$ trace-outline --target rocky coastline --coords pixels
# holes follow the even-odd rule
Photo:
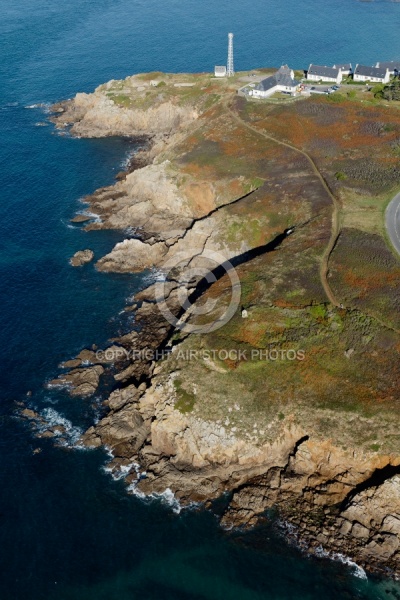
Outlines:
[[[98,190],[85,200],[98,219],[83,224],[86,230],[102,228],[133,231],[132,235],[95,263],[98,270],[117,272],[140,272],[149,268],[163,273],[162,299],[156,283],[134,297],[135,330],[111,341],[107,350],[84,350],[77,358],[62,365],[63,373],[48,384],[65,387],[74,396],[91,396],[104,375],[112,376],[115,389],[106,400],[104,416],[83,435],[81,442],[90,447],[107,447],[114,457],[109,467],[113,470],[127,469],[126,481],[144,495],[171,490],[183,506],[198,501],[210,507],[222,494],[226,499],[220,524],[227,528],[256,526],[272,507],[291,528],[292,537],[311,552],[337,552],[349,557],[368,572],[400,577],[400,454],[390,449],[386,452],[369,451],[326,436],[313,423],[301,418],[290,408],[265,420],[266,425],[255,425],[247,433],[231,425],[232,416],[246,409],[226,395],[227,417],[212,417],[192,408],[193,398],[199,396],[203,380],[191,381],[191,389],[182,388],[180,352],[198,339],[196,315],[182,301],[182,296],[194,298],[193,306],[214,295],[224,299],[229,286],[226,273],[216,274],[212,283],[205,285],[202,276],[197,274],[208,254],[222,255],[236,267],[257,271],[260,261],[289,256],[297,251],[306,252],[311,235],[325,248],[330,234],[332,211],[330,197],[303,156],[285,147],[270,150],[270,142],[265,141],[264,173],[257,178],[249,171],[242,175],[220,166],[216,176],[211,176],[207,156],[198,154],[199,130],[206,127],[213,109],[216,133],[205,132],[206,150],[216,161],[215,138],[223,139],[229,155],[229,140],[224,139],[227,118],[232,128],[237,125],[228,111],[236,112],[234,92],[228,88],[219,107],[211,108],[206,97],[216,93],[202,86],[202,92],[194,102],[167,96],[163,87],[154,91],[145,76],[134,76],[122,82],[110,82],[90,94],[79,94],[73,99],[53,106],[53,119],[58,129],[69,127],[71,134],[84,137],[119,136],[142,136],[145,146],[114,185]],[[230,378],[224,364],[206,357],[203,365],[210,377]],[[328,312],[332,324],[341,310],[329,304],[320,287],[317,293]],[[177,330],[165,316],[165,310],[179,323],[194,324],[193,333]],[[255,312],[255,301],[237,308],[238,322]],[[243,233],[238,224],[242,220],[257,220],[260,228]],[[285,166],[278,165],[277,152],[285,153]],[[197,162],[198,169],[186,169],[189,159]],[[251,148],[254,135],[249,130],[246,144]],[[152,91],[152,102],[145,107],[146,93]],[[308,302],[299,302],[297,309],[308,310]],[[136,463],[143,475],[137,478]],[[216,307],[214,317],[221,318]]]

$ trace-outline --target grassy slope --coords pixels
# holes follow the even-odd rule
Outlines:
[[[279,139],[283,139],[304,150],[311,156],[341,205],[340,218],[343,231],[330,259],[331,277],[331,286],[338,299],[347,306],[362,308],[371,315],[380,318],[396,329],[400,328],[398,288],[400,277],[400,262],[387,245],[384,230],[384,211],[389,200],[400,189],[400,164],[398,148],[400,136],[400,112],[397,106],[357,99],[351,100],[343,98],[338,101],[323,97],[281,106],[246,104],[241,107],[241,115],[254,125]]]
[[[242,306],[249,310],[249,318],[242,319],[240,309],[228,324],[215,333],[189,337],[180,344],[179,349],[245,350],[249,358],[253,349],[290,349],[306,351],[304,361],[226,360],[179,360],[174,357],[164,363],[165,372],[176,371],[177,409],[221,422],[249,439],[274,439],[283,424],[296,421],[315,434],[346,447],[358,446],[370,452],[399,451],[399,335],[383,324],[399,329],[399,299],[400,263],[384,241],[383,212],[389,198],[400,188],[398,141],[400,137],[400,112],[396,106],[388,107],[361,92],[353,99],[314,98],[279,104],[236,101],[235,108],[242,119],[279,140],[285,141],[309,153],[340,204],[340,235],[329,262],[329,283],[344,309],[329,306],[319,276],[319,263],[330,236],[332,205],[301,156],[258,136],[230,118],[223,106],[239,86],[238,77],[232,80],[215,80],[209,76],[149,74],[114,83],[107,93],[118,105],[145,107],[169,100],[177,104],[189,104],[205,112],[188,136],[158,159],[169,159],[179,187],[187,194],[200,182],[214,185],[218,205],[226,204],[256,188],[260,190],[248,201],[232,205],[228,221],[221,224],[221,241],[246,240],[250,246],[261,245],[292,224],[303,224],[277,251],[264,255],[237,269],[242,283]],[[223,278],[206,293],[224,303],[229,300],[229,283]],[[153,78],[163,82],[160,86],[139,91],[134,87]],[[194,88],[174,88],[177,81],[195,82]]]
[[[191,411],[200,417],[217,421],[247,438],[262,441],[275,439],[283,425],[294,423],[301,424],[310,435],[324,439],[329,438],[344,448],[361,447],[366,451],[398,452],[399,439],[399,404],[398,391],[400,380],[398,365],[399,338],[397,334],[384,328],[361,311],[331,308],[326,302],[322,288],[315,274],[317,258],[313,249],[295,249],[289,244],[278,251],[258,258],[237,270],[242,284],[242,300],[248,311],[249,317],[243,320],[240,309],[227,325],[213,333],[190,336],[178,346],[180,351],[199,350],[198,359],[188,360],[174,357],[163,364],[166,372],[177,371],[179,380],[178,408]],[[261,349],[305,351],[305,360],[252,360],[252,351]],[[229,281],[222,279],[208,292],[208,296],[228,301],[230,293]],[[234,356],[211,354],[209,359],[203,359],[205,351],[236,350]],[[191,397],[190,404],[181,404],[186,393]],[[238,360],[240,350],[246,358]]]

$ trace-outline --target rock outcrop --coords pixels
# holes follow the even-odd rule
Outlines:
[[[108,402],[110,413],[84,435],[83,443],[95,447],[106,444],[114,453],[113,468],[136,462],[147,475],[143,478],[133,473],[126,478],[144,494],[161,493],[169,487],[183,505],[193,502],[210,502],[228,491],[231,495],[222,517],[223,527],[252,527],[264,518],[267,510],[275,507],[287,524],[291,523],[290,536],[313,553],[321,548],[347,555],[368,570],[399,573],[400,563],[399,541],[400,529],[400,456],[381,456],[373,458],[335,447],[330,441],[322,442],[295,425],[282,427],[279,437],[273,443],[255,444],[238,438],[223,425],[213,424],[176,409],[177,398],[173,375],[166,377],[155,370],[150,388],[131,386],[111,395]]]
[[[70,260],[70,264],[75,267],[83,266],[83,265],[92,261],[94,256],[94,252],[91,250],[87,249],[82,251],[77,251]]]
[[[177,106],[169,102],[162,103],[156,107],[150,107],[144,110],[124,107],[117,104],[102,91],[97,90],[92,94],[78,93],[72,101],[68,101],[55,106],[54,109],[58,117],[57,122],[60,126],[72,125],[71,132],[75,135],[85,137],[126,136],[161,134],[170,134],[193,121],[199,116],[192,107],[185,107]]]
[[[59,387],[66,388],[69,392],[71,396],[75,396],[84,397],[93,395],[96,391],[99,385],[100,377],[104,372],[104,368],[100,365],[95,365],[90,367],[73,369],[68,373],[64,375],[60,375],[57,379],[52,380],[48,383],[48,387]]]
[[[192,395],[181,389],[170,355],[188,334],[172,340],[173,328],[160,309],[163,305],[177,319],[190,321],[189,302],[182,302],[182,291],[195,302],[201,297],[205,257],[214,257],[214,264],[205,270],[217,283],[213,296],[224,297],[225,291],[215,274],[226,260],[245,265],[265,252],[274,252],[294,230],[297,234],[284,258],[278,256],[268,286],[255,275],[246,285],[246,305],[239,309],[241,325],[230,336],[247,348],[269,348],[262,325],[254,320],[260,294],[265,294],[265,313],[271,317],[273,336],[282,334],[293,319],[292,306],[309,306],[316,318],[311,329],[317,352],[323,352],[322,327],[328,327],[331,334],[343,326],[342,314],[330,315],[325,296],[319,308],[313,298],[321,292],[320,261],[331,235],[332,201],[327,189],[308,162],[286,144],[260,149],[261,140],[254,141],[254,127],[237,132],[237,119],[229,123],[235,136],[253,145],[252,166],[264,151],[260,165],[263,179],[256,178],[247,163],[246,177],[239,172],[242,159],[227,132],[225,115],[216,114],[215,131],[207,129],[200,110],[193,104],[178,103],[157,89],[154,104],[145,107],[149,82],[137,77],[100,86],[93,94],[82,94],[55,107],[57,126],[71,126],[72,134],[86,137],[147,135],[154,137],[148,165],[123,175],[115,185],[99,190],[86,199],[100,221],[89,224],[86,229],[105,228],[130,231],[130,235],[96,263],[99,270],[117,272],[140,272],[154,267],[164,272],[163,290],[156,283],[134,297],[135,330],[111,341],[112,345],[101,353],[87,350],[61,366],[71,370],[49,384],[66,387],[74,397],[93,395],[106,371],[113,377],[116,388],[107,399],[103,418],[83,435],[82,442],[91,447],[108,446],[114,457],[110,469],[132,469],[126,479],[143,494],[162,493],[169,487],[183,505],[198,501],[207,504],[226,493],[226,504],[221,520],[224,527],[253,527],[274,507],[284,522],[292,525],[288,531],[299,544],[346,554],[372,571],[387,568],[400,575],[400,455],[359,450],[342,445],[292,414],[270,417],[271,440],[258,436],[257,424],[245,435],[224,420],[192,413]],[[282,264],[304,251],[304,270],[292,273],[298,284],[283,297],[267,296],[266,288],[282,289]],[[227,378],[237,364],[220,365],[208,361],[209,368]],[[282,335],[284,342],[295,342],[305,334],[300,324],[300,333]],[[308,284],[313,288],[310,300],[297,300]],[[363,344],[368,344],[365,320],[360,318]],[[296,380],[308,381],[309,373],[298,371]],[[357,355],[344,347],[347,364]],[[182,148],[183,133],[190,131],[189,139]],[[218,163],[213,173],[209,156]],[[134,464],[146,475],[138,477]],[[203,385],[201,379],[192,382],[194,387]],[[295,385],[287,393],[296,396]],[[77,265],[84,258],[77,252]],[[256,409],[251,401],[249,412]]]
[[[193,213],[187,200],[178,189],[173,174],[169,168],[167,162],[159,164],[150,165],[128,174],[125,179],[110,187],[99,190],[94,194],[86,199],[90,206],[90,212],[99,215],[101,222],[91,224],[87,229],[105,228],[110,229],[124,229],[131,228],[141,233],[146,232],[146,237],[155,236],[160,239],[173,238],[182,235],[193,220]]]

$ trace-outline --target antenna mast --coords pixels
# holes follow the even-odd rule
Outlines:
[[[230,77],[234,75],[234,69],[233,48],[233,37],[234,37],[233,33],[229,33],[228,36],[228,53],[227,72],[227,76]]]

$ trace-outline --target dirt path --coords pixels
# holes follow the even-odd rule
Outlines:
[[[277,139],[247,123],[236,113],[230,108],[226,102],[226,109],[235,120],[250,130],[263,137],[273,142],[291,149],[305,157],[310,165],[313,171],[330,197],[333,205],[332,222],[331,237],[322,257],[320,268],[320,278],[325,292],[330,302],[335,306],[341,306],[336,298],[328,282],[329,262],[329,258],[334,247],[340,231],[340,208],[337,200],[329,188],[325,180],[319,171],[313,159],[304,151],[288,143]]]
[[[335,245],[341,229],[340,216],[341,218],[340,206],[338,202],[318,169],[313,159],[304,151],[288,143],[277,139],[247,123],[236,114],[226,102],[226,109],[237,122],[259,135],[271,141],[288,148],[300,154],[306,158],[315,174],[332,200],[333,208],[331,237],[322,257],[320,268],[320,278],[325,292],[330,302],[336,307],[343,306],[336,298],[328,282],[329,263],[329,259]],[[385,322],[376,315],[367,313],[384,327],[400,334],[400,330]]]

